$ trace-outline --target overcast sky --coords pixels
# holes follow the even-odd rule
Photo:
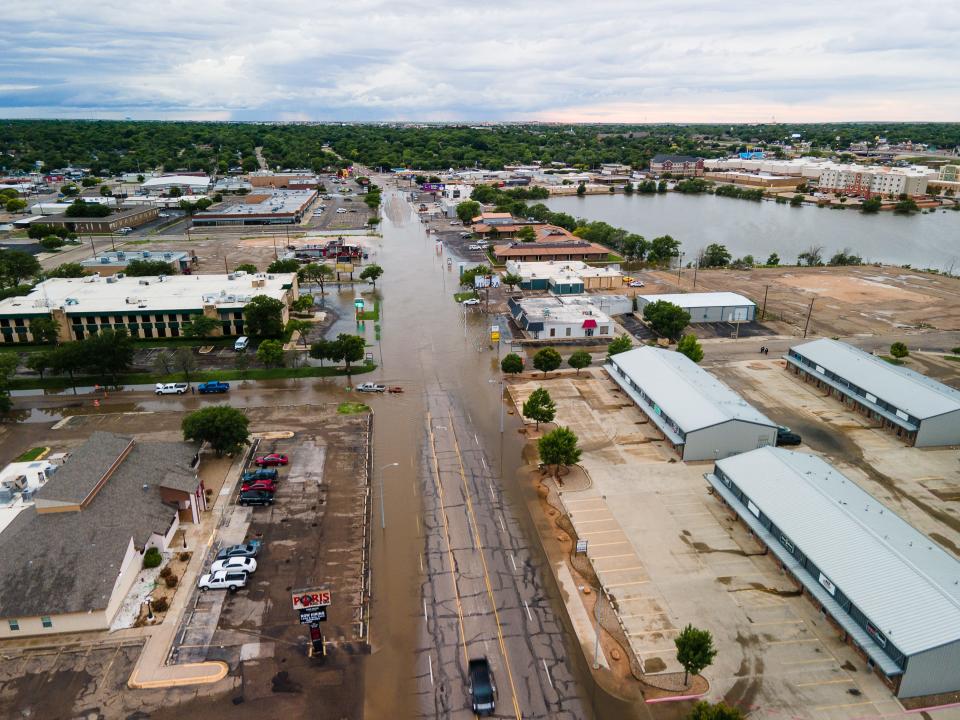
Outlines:
[[[0,116],[162,119],[389,120],[533,120],[623,122],[698,121],[739,122],[869,120],[960,120],[960,0],[899,1],[635,0],[625,2],[546,0],[399,1],[203,0],[7,0],[0,15]]]

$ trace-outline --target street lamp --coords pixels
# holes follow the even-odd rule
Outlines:
[[[383,473],[385,469],[399,466],[399,462],[394,462],[380,468],[379,472],[380,476],[380,499],[381,521],[381,527],[383,531],[385,528],[385,517],[384,494],[384,482]]]
[[[679,286],[681,276],[682,264],[684,253],[683,251],[680,251],[678,267],[678,284]]]

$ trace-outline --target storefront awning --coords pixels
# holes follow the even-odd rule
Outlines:
[[[595,319],[589,318],[583,321],[582,328],[587,329],[593,329],[597,328],[597,323]]]

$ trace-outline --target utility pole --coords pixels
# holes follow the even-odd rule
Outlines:
[[[684,254],[681,250],[679,257],[678,268],[678,286],[679,286],[681,279],[682,262]]]
[[[769,287],[769,285],[765,285],[765,290],[763,302],[761,312],[761,323],[765,318],[765,310],[767,302],[767,298]]]
[[[807,336],[813,306],[815,298],[811,298],[805,325],[803,337],[806,338]]]
[[[697,274],[699,266],[699,259],[694,266],[694,272],[693,287],[695,290],[696,286],[697,278]]]

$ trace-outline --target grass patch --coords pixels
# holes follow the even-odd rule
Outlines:
[[[321,367],[308,366],[299,368],[288,368],[250,369],[243,371],[234,369],[222,370],[199,371],[191,375],[191,382],[196,383],[215,380],[230,381],[343,376],[347,374],[344,368],[331,366]],[[101,382],[101,378],[94,376],[76,376],[74,384],[69,377],[56,376],[42,378],[14,378],[9,385],[11,390],[37,389],[70,389],[73,385],[82,386],[94,385]],[[172,374],[164,376],[153,373],[130,373],[119,376],[118,385],[152,384],[158,382],[184,382],[182,373]],[[361,365],[352,365],[351,376],[370,372],[378,366],[374,363],[368,363]]]
[[[155,339],[134,339],[135,346],[139,348],[194,347],[212,346],[217,347],[233,347],[236,338],[232,337],[184,338],[186,337],[177,337],[179,338]]]
[[[465,300],[478,298],[477,293],[472,290],[464,292],[455,293],[453,297],[457,303],[461,303]]]
[[[905,360],[895,358],[891,356],[887,355],[881,355],[880,357],[887,362],[893,365],[902,366],[906,364]]]
[[[366,310],[358,314],[358,319],[364,321],[370,320],[373,321],[379,321],[380,317],[380,301],[375,299],[373,310]]]
[[[14,462],[28,462],[36,460],[46,455],[50,448],[48,447],[34,447],[15,458]]]
[[[357,414],[369,411],[369,407],[365,404],[356,402],[345,402],[338,405],[337,412],[340,414]]]
[[[960,362],[960,355],[944,355],[943,358],[952,361],[956,362]]]
[[[607,254],[607,262],[619,262],[623,260],[623,257],[615,253],[611,252]]]

